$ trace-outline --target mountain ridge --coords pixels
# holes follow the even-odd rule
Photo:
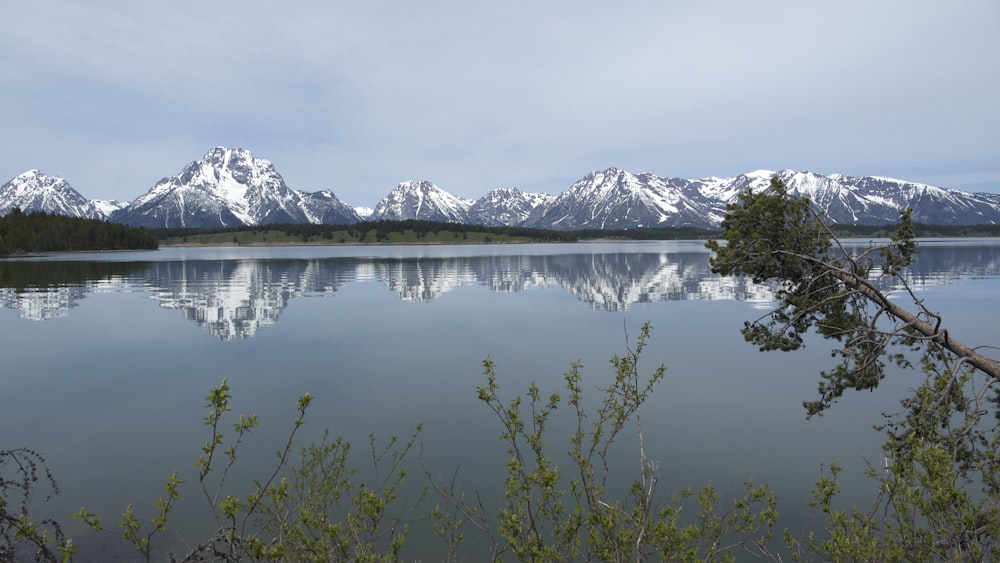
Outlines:
[[[766,190],[773,175],[784,181],[792,195],[809,198],[833,224],[886,224],[896,222],[902,209],[913,208],[915,221],[930,224],[1000,224],[1000,194],[968,192],[880,176],[823,175],[793,170],[757,170],[727,178],[711,177],[692,179],[661,177],[650,173],[636,174],[614,167],[592,171],[557,195],[524,192],[514,187],[497,188],[475,201],[459,197],[424,179],[400,182],[370,210],[350,207],[329,189],[309,193],[290,188],[272,163],[244,149],[217,146],[183,167],[177,174],[163,178],[130,203],[87,199],[61,178],[30,169],[0,186],[0,214],[15,206],[26,212],[43,211],[150,227],[222,227],[292,223],[352,224],[364,220],[398,220],[413,219],[498,226],[519,226],[562,230],[661,227],[719,228],[727,204],[735,202],[746,189]]]
[[[277,223],[313,223],[338,220],[357,221],[357,215],[328,190],[310,193],[290,189],[270,161],[255,157],[246,149],[229,149],[220,146],[209,150],[200,160],[189,163],[176,175],[161,179],[147,193],[140,196],[127,207],[114,212],[110,220],[135,226],[158,227],[220,227]]]
[[[114,200],[89,200],[72,187],[65,179],[44,174],[37,169],[31,169],[16,176],[0,187],[0,212],[6,214],[11,208],[16,207],[26,212],[35,211],[43,211],[82,218],[106,220],[116,211],[128,204]]]

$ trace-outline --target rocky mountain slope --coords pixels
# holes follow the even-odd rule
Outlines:
[[[401,183],[386,196],[379,201],[368,220],[401,220],[410,219],[462,223],[474,223],[473,218],[470,212],[473,202],[453,195],[430,182],[424,181],[409,181]]]
[[[546,207],[554,201],[555,197],[548,194],[532,193],[524,192],[516,188],[509,187],[495,189],[473,203],[470,209],[471,214],[478,219],[477,223],[492,226],[526,225],[533,212]]]
[[[725,201],[735,201],[749,186],[758,191],[767,188],[772,176],[777,175],[789,188],[792,194],[802,197],[809,197],[826,215],[832,222],[846,224],[884,224],[896,222],[902,209],[913,208],[915,221],[930,224],[994,224],[1000,222],[1000,194],[976,193],[945,189],[922,184],[888,178],[868,176],[856,177],[837,174],[828,176],[788,170],[776,172],[763,170],[738,176],[727,183]]]
[[[635,175],[615,167],[603,171],[593,172],[571,186],[547,205],[539,207],[526,222],[527,226],[570,230],[581,229],[619,229],[660,226],[687,226],[706,227],[715,225],[722,219],[718,211],[719,205],[700,194],[694,181],[662,178],[649,174]]]
[[[76,190],[63,178],[47,175],[35,170],[29,170],[15,177],[0,187],[0,213],[4,214],[15,207],[26,213],[39,211],[76,217],[106,220],[115,211],[127,205],[123,202],[104,200],[88,200]]]

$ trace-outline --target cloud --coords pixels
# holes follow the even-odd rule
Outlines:
[[[760,168],[795,168],[827,173],[877,174],[942,185],[1000,191],[997,136],[1000,71],[992,56],[1000,47],[993,23],[1000,20],[1000,5],[987,1],[948,4],[935,2],[746,3],[600,2],[297,2],[286,6],[257,0],[240,2],[98,3],[40,0],[8,4],[0,28],[0,70],[7,84],[0,92],[0,114],[6,130],[0,141],[0,175],[12,176],[30,167],[63,176],[88,197],[134,198],[214,145],[243,146],[272,161],[293,188],[308,190],[332,187],[348,203],[372,205],[402,179],[428,179],[457,194],[472,198],[505,184],[556,193],[591,170],[612,166],[669,176],[725,176]]]

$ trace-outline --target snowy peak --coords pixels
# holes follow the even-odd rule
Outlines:
[[[200,162],[193,163],[190,167],[197,173],[205,174],[206,182],[202,185],[207,188],[213,188],[232,208],[240,211],[239,215],[250,224],[261,214],[261,206],[269,200],[279,200],[288,198],[291,192],[270,161],[254,157],[247,149],[216,147],[208,151]]]
[[[38,211],[76,217],[106,220],[114,210],[121,208],[124,204],[114,201],[87,200],[63,178],[43,174],[39,170],[33,169],[18,175],[0,187],[0,214],[5,214],[15,207],[26,213]]]
[[[651,174],[636,175],[613,167],[605,170],[592,172],[560,194],[547,208],[534,214],[529,220],[530,226],[566,229],[617,229],[660,226],[701,226],[711,221],[716,206],[698,191],[699,183],[691,180],[661,178]]]
[[[369,219],[374,221],[383,220],[404,220],[413,219],[433,221],[464,223],[470,223],[470,212],[473,202],[450,194],[429,181],[407,181],[401,183],[377,204]]]
[[[535,210],[545,207],[555,200],[554,196],[542,193],[527,193],[513,187],[506,187],[493,190],[484,196],[475,201],[470,210],[473,216],[481,223],[487,225],[520,225],[526,222]]]
[[[216,147],[207,152],[201,160],[190,163],[175,176],[160,180],[150,191],[136,199],[126,211],[116,215],[115,219],[129,224],[153,227],[224,227],[278,223],[356,222],[358,217],[328,190],[309,194],[290,189],[270,161],[255,157],[248,149]]]
[[[826,176],[810,172],[758,170],[728,178],[706,178],[695,180],[657,177],[651,174],[637,175],[615,168],[589,174],[562,193],[547,207],[535,211],[527,222],[529,226],[563,229],[615,229],[645,227],[681,227],[718,228],[725,213],[725,205],[738,201],[740,194],[749,189],[764,191],[769,189],[771,177],[776,176],[784,182],[792,195],[809,198],[832,223],[855,224],[891,224],[897,222],[902,209],[913,208],[915,221],[931,224],[1000,224],[1000,194],[968,193],[882,177],[853,177],[837,174]]]
[[[361,216],[354,209],[337,198],[336,194],[331,190],[322,190],[317,192],[301,194],[302,200],[302,208],[311,223],[324,224],[351,224],[361,221]]]
[[[1000,222],[1000,197],[996,194],[976,194],[883,177],[854,177],[838,174],[826,176],[813,173],[784,170],[776,174],[786,185],[794,196],[807,197],[822,211],[830,222],[848,224],[888,224],[897,222],[901,211],[908,208],[913,209],[913,219],[918,222],[933,224],[984,224]]]

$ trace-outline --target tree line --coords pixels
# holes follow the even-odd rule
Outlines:
[[[650,227],[630,229],[607,230],[601,229],[587,229],[572,231],[582,240],[605,239],[650,240],[701,240],[713,238],[721,233],[717,230],[686,226],[681,227]]]
[[[159,244],[157,237],[148,229],[91,219],[77,218],[42,212],[23,213],[20,209],[15,207],[6,215],[0,218],[0,255],[43,252],[156,249]]]
[[[308,223],[253,225],[233,227],[212,227],[158,228],[151,231],[161,240],[212,234],[269,231],[277,231],[305,241],[334,239],[336,233],[346,232],[350,239],[383,241],[392,233],[414,232],[419,239],[429,234],[452,233],[482,233],[527,238],[540,242],[570,242],[599,239],[646,240],[704,240],[718,238],[723,231],[689,226],[671,227],[649,227],[629,229],[583,229],[567,231],[510,226],[489,226],[422,220],[382,220],[345,224],[314,224]],[[913,222],[911,226],[916,237],[924,238],[947,237],[987,237],[1000,236],[1000,225],[989,224],[969,225],[938,225]],[[830,231],[833,235],[846,238],[863,236],[885,238],[898,229],[901,225],[897,224],[870,225],[829,224]]]
[[[390,234],[412,232],[418,238],[425,238],[429,235],[446,233],[453,235],[461,235],[474,233],[501,236],[524,238],[539,242],[572,242],[578,240],[577,234],[570,232],[507,226],[490,226],[422,220],[381,220],[346,224],[282,223],[219,228],[163,228],[152,231],[162,240],[225,233],[239,233],[267,231],[283,232],[289,236],[306,242],[324,240],[339,242],[335,237],[341,236],[346,232],[347,237],[355,241],[373,241],[380,242],[386,240]]]
[[[994,224],[962,225],[940,225],[912,222],[910,227],[916,237],[923,238],[952,237],[989,237],[1000,236],[1000,225]],[[833,224],[829,226],[831,233],[840,237],[847,237],[870,236],[880,238],[887,238],[901,227],[899,223],[884,225],[863,225]]]

